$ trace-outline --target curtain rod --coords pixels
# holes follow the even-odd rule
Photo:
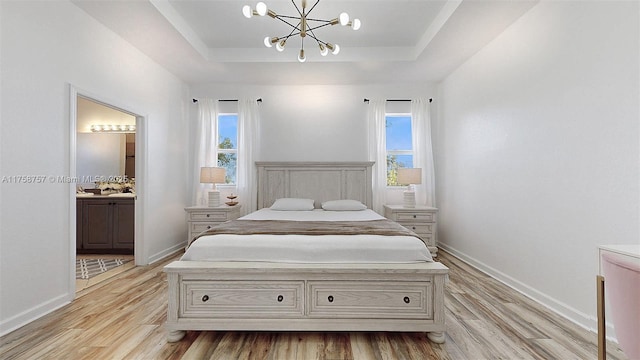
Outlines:
[[[391,102],[409,102],[412,100],[406,99],[388,99],[384,101]],[[367,103],[370,101],[369,99],[365,98],[364,97],[364,102]],[[433,100],[431,97],[429,100],[430,104]]]
[[[217,101],[222,102],[236,102],[239,100],[237,99],[220,99]],[[194,98],[192,99],[193,103],[197,103],[198,101],[199,100]],[[260,98],[256,100],[259,104],[260,103],[262,102],[262,98]]]

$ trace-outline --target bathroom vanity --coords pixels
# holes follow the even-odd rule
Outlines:
[[[76,224],[77,229],[76,236],[76,247],[78,253],[100,253],[123,254],[133,254],[135,229],[135,195],[118,194],[117,196],[109,195],[98,195],[76,198],[76,211],[77,215]]]

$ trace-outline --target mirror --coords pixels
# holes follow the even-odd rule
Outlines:
[[[111,181],[124,178],[131,179],[135,178],[135,129],[136,116],[115,109],[83,97],[79,96],[77,100],[77,154],[76,171],[78,178],[78,185],[86,189],[94,189],[96,181]],[[98,131],[91,129],[97,125],[103,130]]]

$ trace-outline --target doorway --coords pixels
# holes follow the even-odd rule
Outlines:
[[[70,187],[70,232],[71,260],[70,293],[74,297],[83,290],[139,264],[142,246],[142,230],[138,220],[142,218],[142,208],[141,204],[144,163],[135,156],[145,150],[142,135],[145,118],[110,101],[105,101],[71,87],[70,96],[70,176],[73,180]]]

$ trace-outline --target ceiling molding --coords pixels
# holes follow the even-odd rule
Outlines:
[[[184,38],[193,48],[198,53],[207,61],[211,61],[211,50],[188,24],[184,19],[167,0],[148,0],[158,11]]]
[[[448,1],[440,11],[434,20],[423,34],[414,48],[412,61],[413,60],[417,59],[425,50],[429,44],[440,31],[451,17],[463,1],[464,0]]]

